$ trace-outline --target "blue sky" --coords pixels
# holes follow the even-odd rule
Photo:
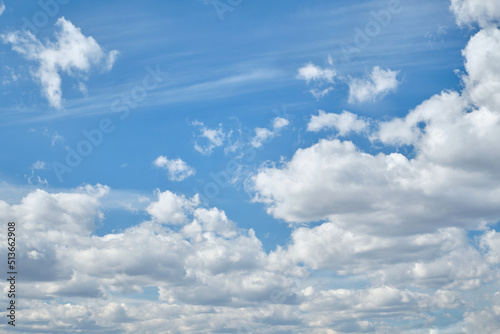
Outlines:
[[[500,135],[498,86],[499,4],[482,0],[294,1],[275,3],[241,0],[137,1],[4,1],[0,3],[0,201],[3,220],[16,220],[25,233],[21,238],[20,259],[27,271],[26,304],[22,310],[32,320],[18,320],[21,332],[37,332],[35,324],[43,324],[44,332],[83,331],[101,332],[236,333],[243,323],[257,333],[428,333],[487,332],[500,326],[496,299],[500,240],[494,229],[499,219],[496,138]],[[55,318],[46,320],[35,306],[51,310]],[[144,302],[152,311],[145,319],[137,315]],[[272,291],[280,291],[287,297],[275,302]],[[55,272],[47,277],[36,270],[47,267]],[[69,316],[78,306],[88,316]],[[491,296],[479,303],[473,293]]]

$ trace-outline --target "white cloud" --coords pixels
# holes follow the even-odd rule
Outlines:
[[[4,1],[0,1],[0,16],[3,14],[6,8],[4,3],[2,2]]]
[[[146,210],[154,219],[156,221],[160,223],[171,224],[182,224],[187,222],[187,217],[186,213],[190,212],[200,203],[198,197],[196,196],[191,199],[187,199],[184,195],[177,195],[167,190],[166,192],[157,192],[158,200],[149,204]]]
[[[499,25],[500,19],[500,3],[496,0],[451,0],[450,8],[455,13],[457,24],[462,25],[466,24],[468,25],[476,23],[483,27]]]
[[[332,68],[333,61],[330,55],[328,57],[328,63],[331,67],[322,68],[313,64],[311,62],[298,69],[297,78],[306,81],[307,85],[312,82],[317,86],[309,91],[317,100],[327,95],[334,87],[320,88],[325,84],[330,84],[334,82],[334,78],[338,75],[333,67]]]
[[[255,135],[251,141],[251,145],[256,148],[261,147],[264,142],[271,139],[278,135],[280,130],[288,126],[290,122],[286,119],[281,117],[276,117],[273,121],[272,129],[262,128],[255,128]]]
[[[18,289],[22,291],[28,305],[24,312],[24,331],[46,329],[51,332],[72,329],[102,333],[117,331],[127,333],[159,332],[167,326],[185,333],[249,330],[253,332],[269,333],[273,331],[323,333],[327,332],[378,331],[386,324],[386,332],[401,330],[407,317],[426,318],[430,327],[437,322],[427,316],[441,310],[468,307],[467,320],[468,327],[479,326],[481,319],[490,321],[490,325],[481,324],[486,330],[492,326],[492,310],[472,306],[476,290],[468,300],[464,290],[474,282],[496,284],[491,275],[495,267],[483,267],[489,256],[484,256],[470,245],[464,230],[452,227],[427,234],[413,234],[395,237],[386,233],[375,234],[330,222],[312,228],[302,227],[292,231],[291,242],[285,247],[266,254],[253,230],[242,230],[218,208],[201,208],[196,197],[189,199],[165,190],[147,210],[155,221],[146,221],[121,231],[99,236],[93,234],[95,220],[103,220],[100,203],[111,191],[105,186],[87,186],[70,192],[52,194],[42,191],[31,192],[18,204],[10,204],[0,201],[0,219],[22,221],[23,233],[30,236],[19,255],[26,282],[19,282]],[[158,292],[155,299],[144,294],[145,289]],[[161,223],[182,224],[180,228],[170,229]],[[484,239],[496,239],[490,230]],[[399,322],[397,329],[387,325],[393,321]],[[2,290],[8,288],[6,283],[0,283]],[[366,287],[349,288],[346,284]],[[134,295],[133,303],[129,297],[130,292]],[[0,237],[5,237],[5,231],[0,231]]]
[[[96,222],[107,223],[103,210],[105,198],[113,193],[108,187],[99,185],[52,193],[42,190],[29,191],[21,200],[8,203],[0,200],[0,221],[17,221],[22,240],[17,254],[23,278],[16,287],[24,297],[23,321],[19,323],[21,332],[155,333],[170,328],[173,332],[192,333],[242,332],[261,333],[455,333],[497,333],[499,326],[500,236],[486,224],[500,220],[500,151],[500,113],[495,90],[486,89],[479,94],[470,93],[488,82],[496,83],[500,76],[493,51],[497,47],[496,30],[476,33],[464,52],[467,73],[463,92],[442,92],[423,102],[404,117],[383,122],[371,138],[385,145],[411,144],[415,150],[408,158],[399,153],[366,153],[352,142],[329,139],[298,150],[291,160],[279,167],[264,168],[253,178],[257,200],[266,204],[270,214],[290,222],[325,221],[312,227],[305,225],[293,226],[287,243],[267,253],[253,230],[240,228],[220,208],[203,208],[197,196],[190,198],[169,191],[157,192],[157,198],[142,211],[151,217],[124,230],[103,235],[96,234]],[[339,132],[362,131],[367,123],[352,113],[332,114],[321,112],[311,118],[308,128],[313,131],[334,126]],[[289,126],[289,120],[276,117],[267,131],[274,132]],[[8,282],[2,281],[0,302],[7,303]],[[204,139],[213,144],[218,137],[217,133],[206,132]],[[476,240],[471,240],[468,229],[480,229]],[[6,229],[0,229],[0,239],[6,240]],[[6,248],[0,248],[0,258],[6,258]],[[12,193],[3,196],[12,200]],[[383,146],[385,152],[394,148]]]
[[[274,133],[273,131],[266,128],[255,128],[255,135],[252,140],[251,143],[253,147],[257,148],[262,146],[263,142],[264,142],[270,138],[274,137]]]
[[[331,128],[335,128],[340,136],[344,136],[352,132],[359,133],[366,130],[369,125],[367,121],[359,117],[355,114],[351,113],[347,111],[343,111],[341,114],[327,113],[323,110],[319,110],[318,115],[312,115],[310,120],[307,126],[307,130],[317,132],[326,129]]]
[[[465,58],[465,68],[468,74],[462,78],[466,87],[466,94],[476,106],[485,106],[492,110],[500,110],[500,53],[497,51],[500,46],[500,30],[491,28],[480,31],[472,37],[465,48],[462,53]]]
[[[352,226],[362,225],[369,229],[389,225],[392,233],[404,233],[411,226],[411,230],[430,231],[439,227],[456,226],[467,228],[479,228],[488,222],[497,222],[500,218],[500,204],[495,194],[500,191],[498,183],[489,181],[499,177],[500,154],[497,148],[500,137],[500,115],[496,106],[496,91],[486,90],[474,108],[470,104],[468,86],[461,94],[454,92],[443,92],[428,99],[408,113],[406,117],[380,123],[380,130],[374,134],[372,140],[378,139],[384,144],[397,145],[404,144],[413,145],[415,157],[408,158],[398,153],[372,155],[361,151],[350,141],[321,140],[313,146],[298,150],[289,162],[281,167],[264,168],[253,177],[255,200],[266,204],[268,212],[275,217],[290,222],[303,222],[328,219]],[[494,56],[482,59],[480,68],[489,66],[485,62],[491,61],[491,75],[486,77],[485,81],[496,81],[500,76]],[[466,47],[466,63],[484,53],[483,49]],[[490,43],[492,49],[499,46],[496,34],[479,32],[481,38],[491,38],[481,43]],[[477,35],[471,38],[472,45],[478,42]]]
[[[305,80],[308,84],[312,81],[320,81],[333,82],[336,75],[336,71],[332,68],[322,68],[313,64],[314,63],[309,63],[298,69],[297,79]]]
[[[274,130],[276,130],[280,129],[289,125],[289,121],[287,119],[280,117],[276,117],[273,121],[273,126]]]
[[[168,172],[168,176],[169,180],[176,181],[181,181],[185,179],[190,176],[194,175],[196,172],[194,168],[190,167],[187,163],[180,159],[169,159],[164,156],[160,156],[152,162],[156,167],[164,169]]]
[[[195,142],[195,150],[205,155],[211,155],[214,149],[223,145],[225,138],[226,140],[226,135],[222,128],[222,126],[220,123],[218,129],[212,129],[208,128],[201,122],[194,121],[193,125],[200,127],[200,133],[199,137],[204,139],[207,143],[205,145],[201,145],[197,142]]]
[[[385,70],[377,66],[375,66],[367,78],[360,79],[354,78],[348,82],[349,88],[349,103],[374,101],[384,97],[389,93],[395,91],[400,83],[397,79],[398,71],[393,71],[389,69]]]
[[[112,51],[107,54],[99,44],[91,37],[87,37],[82,34],[79,28],[75,27],[71,22],[62,17],[57,20],[56,25],[55,42],[47,42],[44,44],[40,41],[29,31],[16,31],[1,35],[3,42],[12,45],[12,49],[22,55],[28,60],[36,62],[38,66],[32,75],[39,81],[42,87],[42,91],[52,106],[56,108],[62,108],[61,72],[84,80],[88,75],[93,67],[99,66],[110,70],[117,55],[117,51]]]
[[[500,154],[497,148],[500,137],[500,122],[498,90],[487,88],[497,84],[500,77],[495,50],[499,48],[498,30],[489,28],[473,36],[464,51],[467,74],[463,76],[464,86],[462,92],[444,91],[423,102],[404,117],[378,123],[379,129],[371,135],[371,140],[387,145],[411,145],[414,151],[407,157],[399,153],[366,153],[350,141],[320,139],[318,143],[298,150],[290,160],[279,167],[264,167],[252,177],[254,200],[265,204],[269,214],[293,224],[324,220],[323,224],[310,228],[302,226],[293,230],[289,243],[284,247],[279,247],[268,255],[268,268],[299,277],[306,274],[296,266],[300,264],[315,271],[330,270],[343,277],[362,278],[371,282],[366,289],[332,289],[311,285],[301,290],[301,309],[308,311],[307,321],[341,332],[392,332],[390,326],[386,328],[369,316],[371,309],[384,310],[387,317],[394,321],[397,312],[415,312],[416,317],[433,321],[423,310],[466,309],[465,316],[446,328],[436,328],[435,333],[450,333],[454,330],[469,332],[492,332],[497,326],[498,306],[500,245],[498,233],[487,226],[500,221],[500,182]],[[321,112],[308,123],[308,130],[316,131],[335,126],[339,132],[352,130],[352,124],[359,118],[353,114],[345,114],[347,122],[340,126],[341,115]],[[486,231],[473,242],[467,234],[468,229]],[[487,296],[480,306],[468,297],[479,294]],[[366,319],[366,322],[346,322],[345,327],[338,325],[348,318]],[[420,333],[412,330],[405,331],[399,328],[404,333]],[[368,125],[360,122],[359,131]],[[416,291],[434,291],[426,295]]]

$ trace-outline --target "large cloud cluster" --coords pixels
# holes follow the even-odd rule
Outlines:
[[[313,228],[301,227],[294,230],[289,244],[266,254],[254,231],[239,229],[221,209],[201,207],[197,196],[191,199],[166,191],[157,193],[157,197],[145,210],[152,218],[123,231],[96,237],[92,232],[104,217],[101,211],[102,202],[111,191],[108,187],[98,185],[79,188],[69,192],[53,193],[38,190],[28,194],[17,204],[2,202],[0,219],[18,221],[18,236],[30,236],[18,249],[20,268],[24,278],[17,288],[23,292],[23,300],[30,300],[22,310],[23,320],[20,325],[25,332],[45,330],[53,333],[76,330],[107,333],[114,332],[144,333],[161,331],[167,326],[173,329],[172,333],[219,332],[243,332],[268,333],[273,331],[322,333],[349,332],[372,332],[385,328],[395,330],[392,321],[404,321],[410,317],[423,318],[436,311],[461,309],[469,303],[467,292],[476,292],[496,280],[500,246],[498,234],[491,230],[480,237],[478,249],[471,245],[465,231],[457,227],[441,228],[432,232],[407,234],[398,236],[362,231],[328,222]],[[481,319],[494,319],[495,309],[469,308],[464,326],[478,326]],[[5,238],[5,231],[0,231],[0,237]]]

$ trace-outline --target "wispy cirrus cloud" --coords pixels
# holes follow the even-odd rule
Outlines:
[[[169,159],[165,156],[160,156],[153,161],[153,166],[166,170],[168,175],[169,180],[174,181],[181,181],[195,174],[196,170],[190,166],[184,161],[179,158],[175,159]]]

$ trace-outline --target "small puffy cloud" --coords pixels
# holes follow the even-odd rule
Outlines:
[[[218,129],[212,129],[208,128],[201,122],[196,121],[192,124],[200,127],[200,131],[199,138],[202,138],[206,143],[203,145],[195,141],[195,150],[205,155],[211,155],[214,149],[223,145],[225,138],[226,140],[226,135],[222,128],[222,126],[220,123]]]
[[[287,119],[280,117],[276,117],[273,121],[272,129],[264,128],[255,128],[255,135],[251,141],[251,145],[256,148],[261,147],[264,142],[278,135],[280,130],[285,127],[289,125],[289,121]]]
[[[6,8],[4,3],[2,2],[4,1],[0,1],[0,16],[3,14]]]
[[[372,70],[368,77],[360,79],[353,78],[348,82],[349,88],[349,103],[374,101],[383,97],[389,93],[395,91],[400,83],[397,79],[398,71],[393,71],[389,69],[384,70],[377,66],[375,66]]]
[[[483,27],[494,25],[497,25],[500,21],[500,2],[496,0],[451,0],[450,8],[455,13],[456,20],[459,25],[470,25],[476,23]]]
[[[285,127],[289,125],[289,121],[287,119],[280,117],[276,117],[273,121],[273,126],[274,130],[276,130]]]
[[[325,81],[331,83],[336,75],[336,71],[332,68],[322,68],[313,64],[314,63],[309,63],[304,66],[298,69],[297,79],[305,80],[308,84],[312,81]]]
[[[154,160],[153,165],[159,168],[165,169],[167,171],[169,180],[176,181],[181,181],[195,174],[196,170],[188,165],[188,164],[179,158],[175,159],[169,159],[164,156],[160,156]]]
[[[171,224],[183,224],[187,222],[187,214],[191,212],[194,208],[200,204],[199,198],[197,195],[190,199],[188,199],[183,195],[177,195],[167,190],[166,192],[157,192],[157,201],[150,203],[146,209],[146,210],[158,223]]]
[[[39,40],[29,31],[15,31],[1,35],[3,42],[11,45],[13,50],[20,54],[26,59],[34,62],[38,65],[33,74],[40,84],[42,88],[43,93],[53,107],[58,108],[62,107],[61,73],[76,77],[82,80],[87,77],[92,68],[99,67],[109,70],[111,69],[118,53],[117,51],[113,51],[106,53],[103,49],[92,37],[83,35],[79,28],[75,27],[71,22],[62,17],[57,20],[56,25],[55,41],[43,43]]]
[[[255,128],[255,135],[252,139],[251,143],[253,147],[257,148],[262,146],[263,142],[273,137],[274,137],[274,132],[266,128]]]
[[[344,136],[352,132],[359,133],[367,129],[368,125],[369,125],[367,121],[359,117],[355,114],[351,113],[347,111],[343,111],[341,114],[327,113],[320,109],[318,115],[313,115],[307,127],[308,131],[318,132],[324,129],[335,128],[340,136]]]
[[[317,86],[309,91],[317,100],[327,95],[334,87],[321,88],[325,84],[330,84],[334,82],[334,78],[338,75],[333,67],[331,67],[333,61],[329,55],[328,60],[330,67],[323,68],[315,65],[311,62],[298,69],[297,78],[306,81],[307,84],[313,83]]]

